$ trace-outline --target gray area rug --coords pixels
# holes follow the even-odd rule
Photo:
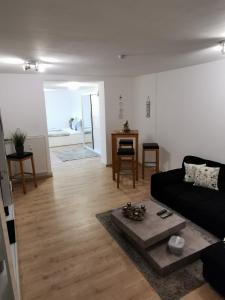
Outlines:
[[[149,282],[150,284],[158,294],[162,300],[177,300],[191,291],[196,288],[200,286],[205,282],[202,276],[202,264],[200,260],[199,260],[164,277],[157,274],[148,263],[126,238],[124,234],[112,223],[111,218],[111,211],[106,212],[95,215],[100,222],[106,229],[113,238],[126,253]],[[207,240],[212,243],[216,242],[218,240],[214,236],[209,233],[191,222],[187,219],[187,224],[192,230],[196,230],[200,232],[203,237]]]
[[[64,162],[69,161],[76,160],[93,157],[97,157],[98,155],[92,151],[86,148],[77,148],[79,149],[74,148],[76,149],[60,150],[56,150],[55,153],[58,158],[62,161]]]

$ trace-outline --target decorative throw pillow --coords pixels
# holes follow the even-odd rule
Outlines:
[[[205,166],[205,167],[198,168],[195,175],[195,180],[194,185],[196,186],[200,186],[212,189],[218,190],[218,177],[220,169],[219,167],[214,168]]]
[[[195,180],[195,178],[196,170],[201,167],[206,166],[206,164],[202,164],[198,165],[194,164],[190,164],[184,163],[185,169],[185,174],[184,181],[187,182],[194,182]]]

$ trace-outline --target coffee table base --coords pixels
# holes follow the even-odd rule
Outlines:
[[[166,221],[162,221],[156,214],[156,212],[163,208],[163,207],[149,200],[141,203],[146,205],[147,209],[147,214],[146,218],[143,222],[139,223],[130,220],[123,217],[121,212],[121,208],[113,211],[111,216],[112,220],[117,226],[146,259],[157,272],[162,275],[166,275],[186,265],[191,263],[200,257],[201,251],[210,245],[210,243],[204,239],[198,231],[189,227],[188,224],[185,228],[185,220],[175,214]],[[176,234],[184,238],[185,242],[183,253],[179,256],[171,253],[168,248],[168,241],[170,236]]]
[[[183,251],[183,253],[179,256],[171,253],[168,248],[168,239],[153,246],[148,249],[143,249],[139,248],[139,249],[143,255],[154,269],[161,275],[166,275],[172,272],[193,262],[199,258],[202,250],[203,250],[211,244],[201,237],[200,233],[194,231],[187,227],[178,234],[185,239],[185,245]]]

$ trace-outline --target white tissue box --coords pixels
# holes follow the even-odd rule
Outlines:
[[[170,252],[177,255],[181,255],[182,254],[185,243],[185,241],[182,237],[173,235],[174,236],[171,236],[168,242],[168,245]]]

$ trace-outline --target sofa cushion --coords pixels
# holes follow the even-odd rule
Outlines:
[[[184,162],[185,169],[185,173],[184,180],[186,182],[194,182],[195,180],[196,173],[199,168],[201,168],[201,166],[206,166],[206,164],[202,164],[198,165],[194,164],[188,164]]]
[[[194,208],[197,205],[203,206],[206,202],[207,200],[212,198],[215,191],[212,191],[206,188],[198,187],[192,185],[194,184],[191,183],[182,182],[172,185],[168,185],[164,187],[164,196],[170,199],[170,202],[175,204],[177,208],[178,207],[182,207],[181,208],[187,205],[188,207],[193,205]],[[224,209],[225,207],[225,200],[224,202]],[[214,192],[212,193],[209,192]]]
[[[164,191],[164,198],[163,202],[170,206],[172,208],[197,224],[201,226],[222,238],[225,234],[225,193],[219,192],[205,188],[201,187],[194,186],[189,183],[182,182],[178,184],[165,186],[163,189]]]
[[[190,164],[206,164],[206,166],[211,167],[219,167],[220,169],[219,175],[218,178],[218,185],[219,191],[224,191],[225,193],[225,165],[218,162],[213,161],[204,159],[198,157],[192,156],[185,156],[183,162],[182,166],[184,170],[184,162]]]
[[[214,167],[216,168],[205,166],[201,167],[200,166],[197,170],[196,168],[195,177],[194,186],[200,186],[216,190],[218,190],[218,177],[220,169],[219,167]]]

